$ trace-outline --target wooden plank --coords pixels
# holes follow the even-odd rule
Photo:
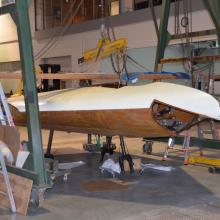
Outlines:
[[[9,72],[5,71],[7,72],[0,72],[0,79],[22,79],[22,77],[21,72],[11,72],[7,71]]]
[[[33,181],[29,179],[20,176],[14,175],[16,174],[9,173],[9,177],[11,186],[13,193],[18,214],[19,213],[25,215],[27,215],[27,211],[30,197],[33,183]],[[0,194],[0,205],[6,208],[10,208],[9,200],[8,199],[7,194],[7,190],[4,182],[3,175],[4,174],[0,173],[0,192],[3,192],[1,193]]]
[[[190,58],[191,57],[184,57],[168,58],[164,58],[160,60],[161,65],[162,64],[169,63],[176,63],[181,62],[188,61],[192,60],[190,61],[205,62],[218,60],[220,59],[220,55],[216,55],[212,56],[198,56]]]
[[[66,73],[48,74],[36,74],[36,78],[41,80],[46,79],[51,79],[70,80],[113,80],[118,81],[119,79],[118,75],[116,74],[106,74],[86,73],[68,73],[64,72]],[[150,79],[148,80],[159,79],[173,79],[177,78],[173,75],[171,74],[142,74],[139,79],[141,80],[145,80]],[[22,77],[21,72],[0,72],[0,79],[22,79]]]

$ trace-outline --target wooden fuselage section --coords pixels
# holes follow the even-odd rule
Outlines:
[[[159,108],[158,106],[156,110],[152,107],[147,109],[133,109],[111,110],[94,110],[72,111],[44,111],[40,112],[41,126],[45,129],[50,129],[63,131],[84,133],[99,134],[103,135],[110,136],[120,135],[130,137],[168,137],[174,135],[176,135],[176,131],[165,126],[158,120],[156,111],[159,111],[167,106],[159,103]],[[176,110],[171,113],[173,114],[167,113],[163,116],[165,121],[168,118],[177,118],[184,123],[185,123],[195,117],[195,114],[178,109],[174,109]],[[22,126],[25,126],[27,121],[25,112],[20,112],[14,107],[10,105],[15,124]]]
[[[40,112],[40,116],[42,128],[73,132],[97,134],[109,136],[120,135],[130,137],[143,137],[147,138],[156,137],[167,137],[178,134],[184,130],[189,128],[199,122],[202,118],[203,120],[207,118],[220,120],[220,109],[218,101],[210,95],[203,92],[186,86],[162,82],[149,83],[151,84],[132,86],[126,86],[119,89],[98,87],[88,87],[76,89],[69,89],[38,94],[38,99]],[[24,97],[12,98],[8,100],[11,108],[15,123],[18,125],[26,125],[26,112]]]

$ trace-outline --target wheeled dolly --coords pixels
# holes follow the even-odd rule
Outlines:
[[[106,153],[110,154],[111,155],[113,154],[115,149],[116,149],[116,145],[113,143],[112,142],[112,137],[108,136],[106,136],[106,141],[107,142],[103,143],[103,145],[101,149],[101,153],[100,162],[103,162],[104,157]]]
[[[152,154],[152,150],[153,150],[152,146],[154,142],[150,140],[144,139],[142,140],[145,142],[143,146],[143,153],[150,154],[148,155]]]
[[[220,167],[209,167],[208,170],[209,172],[215,174],[213,173],[217,173],[220,174]]]

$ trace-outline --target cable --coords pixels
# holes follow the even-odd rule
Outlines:
[[[35,58],[36,59],[38,60],[39,59],[46,53],[57,43],[60,38],[61,37],[62,37],[72,24],[68,24],[67,25],[66,24],[62,30],[62,32],[57,36],[56,34],[52,35],[55,36],[51,39],[50,40],[46,45],[46,47],[44,44],[44,46],[41,50],[36,53]],[[78,5],[78,6],[73,13],[73,15],[72,12],[72,10],[76,2],[76,0],[74,0],[74,1],[71,6],[67,14],[64,19],[64,21],[67,20],[70,14],[72,14],[72,16],[73,19],[77,13],[83,2],[83,0],[81,0],[79,4]]]
[[[47,46],[55,39],[53,38],[57,38],[58,31],[57,30],[56,34],[51,35],[51,37],[47,43],[35,54],[35,58],[36,57],[41,53],[43,52],[41,51],[44,51]],[[74,1],[73,5],[71,2],[71,7],[68,11],[67,15],[65,16],[64,21],[65,21],[68,16],[69,18],[69,13],[71,12],[72,8],[72,7],[75,3],[77,1]],[[62,27],[64,28],[62,29],[64,29],[66,25]]]
[[[121,77],[121,75],[124,70],[128,78],[127,72],[126,61],[127,60],[126,55],[126,51],[124,50],[118,52],[113,55],[112,53],[110,57],[112,67],[115,73],[117,73],[119,76],[119,80]],[[116,39],[116,37],[115,32],[111,21],[111,17],[112,16],[107,16],[107,18],[108,24],[106,25],[107,35],[109,40],[111,41],[110,29],[111,29],[112,35],[114,42]],[[111,15],[111,10],[110,1],[108,0],[107,3],[108,14],[109,13]],[[120,69],[120,58],[122,61],[122,66]]]
[[[57,37],[56,34],[54,38],[52,38],[52,40],[45,46],[47,47],[44,47],[42,51],[41,51],[37,54],[36,55],[36,59],[39,59],[53,47],[65,33],[69,28],[72,25],[70,24],[69,24],[65,26],[62,31]],[[81,6],[81,5],[83,1],[84,0],[82,0],[74,12],[72,16],[73,17],[75,17],[76,14]],[[71,9],[67,15],[64,20],[66,20],[66,18],[68,18],[76,1],[77,0],[75,0],[73,4],[72,5]]]
[[[60,36],[58,36],[56,35],[60,32],[57,31],[56,33],[52,35],[52,39],[51,37],[50,40],[46,43],[46,47],[45,44],[44,46],[40,51],[39,50],[35,56],[38,56],[38,54],[42,53],[43,50],[45,50],[45,48],[53,42],[53,40]],[[69,16],[72,12],[73,6],[75,5],[76,1],[77,0],[73,0],[75,1],[71,3],[71,6],[68,11],[64,19],[65,22],[69,17]],[[63,29],[61,33],[63,32],[63,30],[69,25],[65,25],[61,28]],[[60,33],[59,35],[61,35]]]

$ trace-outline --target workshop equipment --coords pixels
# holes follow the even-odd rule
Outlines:
[[[119,164],[121,168],[121,172],[124,173],[125,171],[125,169],[124,162],[127,161],[129,165],[130,171],[130,173],[134,172],[134,164],[131,156],[128,152],[124,139],[124,137],[123,136],[119,136],[120,140],[121,151],[121,155],[119,157]]]
[[[83,145],[83,149],[86,151],[92,152],[101,151],[101,148],[103,144],[102,143],[101,137],[100,135],[94,136],[96,137],[95,140],[96,138],[96,143],[93,143],[92,136],[92,134],[88,134],[87,137],[87,143],[84,143]]]
[[[52,85],[51,83],[50,83],[48,79],[44,79],[43,78],[42,83],[40,90],[44,92],[45,92],[53,90],[59,90],[60,88],[60,81],[62,80],[58,79],[53,79]],[[41,64],[39,65],[43,73],[43,74],[47,74],[50,73],[55,74],[61,71],[61,66],[58,64]]]
[[[220,174],[220,167],[209,167],[208,170],[210,173],[216,173]]]
[[[5,95],[2,86],[0,82],[0,119],[3,126],[8,125],[11,127],[15,127],[15,126],[12,115],[11,114],[9,106]],[[23,148],[22,144],[20,144],[19,150],[17,155],[16,166],[17,167],[22,168],[29,155],[29,153],[28,151],[24,151]],[[3,106],[3,110],[2,108]]]
[[[0,120],[2,125],[6,125],[8,124],[10,126],[15,126],[13,120],[9,107],[7,101],[5,94],[2,87],[1,82],[0,85],[0,101],[2,104],[2,108],[0,105]],[[3,111],[2,109],[3,106]],[[4,114],[5,112],[5,116]]]
[[[4,180],[7,191],[7,194],[11,209],[11,210],[14,214],[16,211],[16,207],[13,195],[12,190],[9,179],[8,173],[6,167],[4,158],[1,149],[0,152],[0,162],[1,168],[3,175]],[[0,192],[2,194],[4,194],[4,192]]]
[[[125,49],[126,49],[127,45],[127,41],[125,38],[121,38],[111,42],[109,39],[99,39],[98,43],[96,48],[83,52],[83,57],[79,58],[78,61],[79,64],[90,61],[95,60],[98,58],[104,58],[109,56],[114,53],[116,53]]]
[[[154,141],[150,140],[143,138],[144,143],[143,148],[143,153],[150,154],[148,155],[152,154],[153,146],[152,148],[153,144],[153,142]]]
[[[186,133],[184,137],[182,146],[180,148],[178,147],[174,147],[175,143],[175,137],[170,137],[168,140],[168,142],[165,148],[165,150],[162,160],[165,161],[166,161],[168,157],[169,151],[171,149],[175,151],[179,151],[183,152],[184,156],[184,165],[188,165],[189,151],[191,135],[189,131],[186,131]]]
[[[9,107],[7,103],[7,100],[4,93],[1,83],[0,84],[0,102],[1,100],[0,109],[0,120],[2,125],[7,125],[7,121],[10,126],[14,126],[14,124]],[[3,154],[1,150],[0,151],[0,163],[4,179],[5,184],[7,189],[7,194],[11,208],[12,212],[16,213],[16,208],[14,199],[9,179],[8,174],[5,163]],[[4,112],[6,115],[6,118],[4,114]],[[3,106],[4,111],[2,109]],[[2,108],[1,106],[2,104]]]
[[[197,164],[210,166],[209,167],[208,169],[210,173],[220,173],[220,159],[216,158],[202,157],[198,157],[190,156],[189,159],[189,164],[193,164],[191,165]]]
[[[101,148],[101,155],[100,162],[104,162],[103,161],[105,154],[109,153],[107,154],[111,155],[113,154],[115,149],[116,149],[116,145],[112,143],[112,136],[106,136],[106,141]]]
[[[201,164],[208,165],[216,167],[220,167],[220,159],[213,158],[203,157],[198,157],[190,156],[189,159],[189,163],[192,164]]]

